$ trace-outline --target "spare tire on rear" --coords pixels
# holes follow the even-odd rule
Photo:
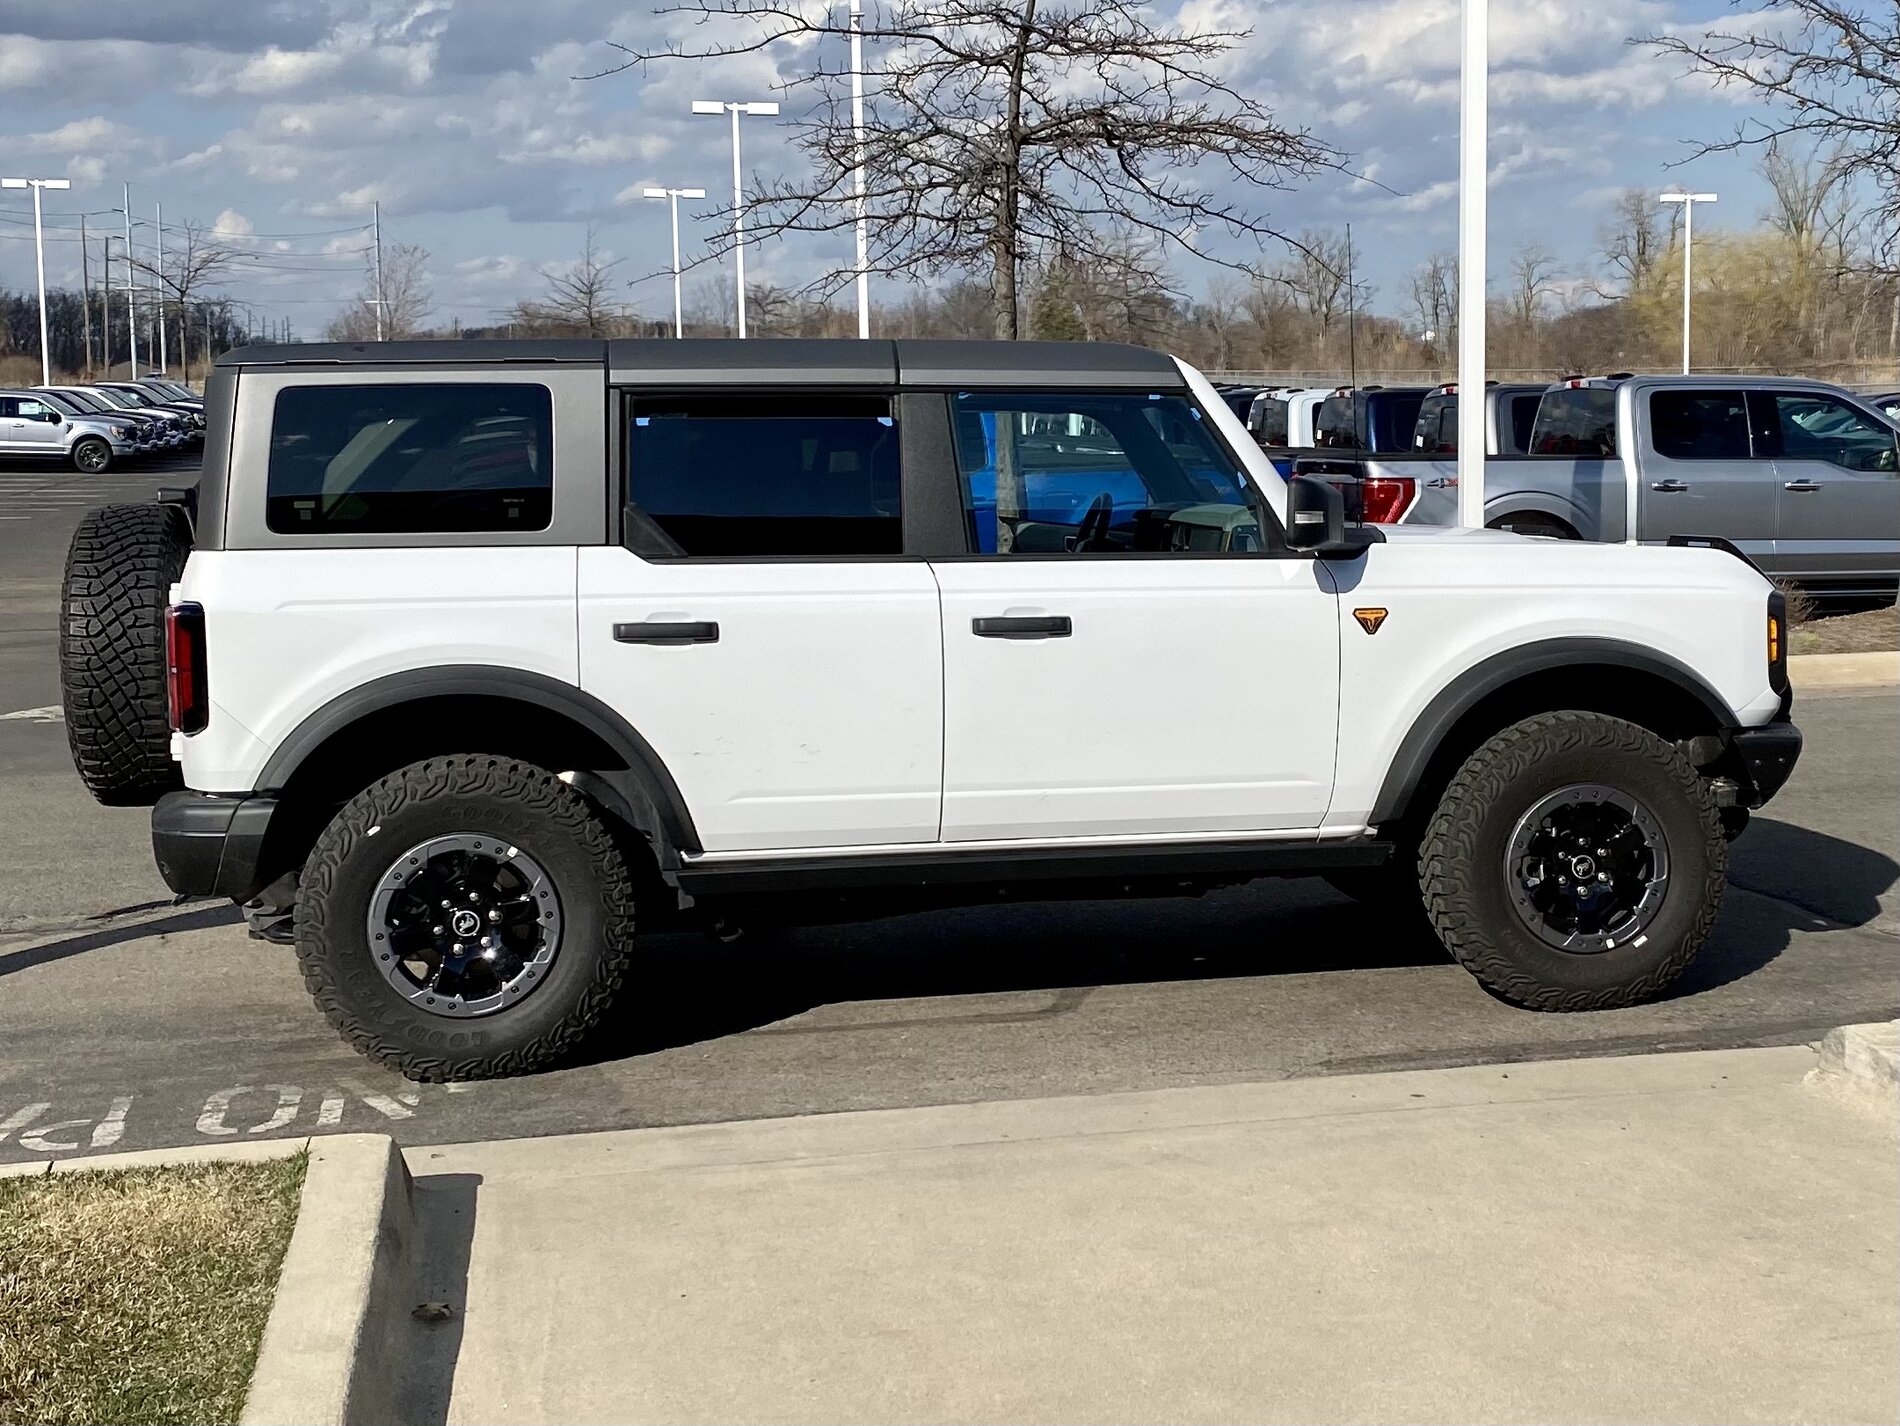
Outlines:
[[[171,586],[181,577],[192,539],[185,511],[171,504],[110,505],[87,512],[74,534],[65,568],[59,640],[62,698],[70,748],[81,779],[97,800],[107,805],[146,805],[182,785],[177,764],[170,757],[164,620]]]

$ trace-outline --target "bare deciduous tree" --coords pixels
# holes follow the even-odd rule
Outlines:
[[[1414,270],[1409,283],[1411,305],[1420,326],[1427,349],[1434,361],[1438,351],[1455,349],[1458,284],[1457,253],[1439,252],[1431,255],[1424,264]]]
[[[208,227],[188,220],[169,231],[170,242],[161,263],[134,256],[132,264],[160,286],[159,321],[168,322],[176,316],[180,322],[180,358],[187,381],[190,377],[189,336],[185,329],[185,316],[192,313],[194,295],[202,299],[204,288],[229,269],[238,256],[233,249],[218,241]]]
[[[1610,291],[1598,290],[1601,296],[1627,295],[1648,282],[1667,243],[1662,235],[1656,195],[1642,188],[1631,187],[1623,190],[1616,198],[1612,216],[1600,230],[1601,255],[1612,286]]]
[[[598,249],[593,225],[587,225],[582,251],[573,263],[544,271],[546,293],[540,300],[520,302],[511,318],[517,325],[550,333],[598,338],[618,334],[622,326],[620,307],[612,298],[620,283],[614,272],[624,259],[606,259]]]
[[[1230,199],[1197,168],[1202,164],[1249,188],[1281,189],[1341,159],[1306,130],[1281,124],[1267,107],[1221,79],[1217,63],[1249,32],[1167,26],[1136,0],[882,0],[864,20],[863,35],[876,60],[866,104],[865,148],[870,267],[878,272],[919,279],[988,268],[995,335],[1013,339],[1021,327],[1019,280],[1025,269],[1059,250],[1088,265],[1115,260],[1117,231],[1137,230],[1164,248],[1252,274],[1266,243],[1285,239],[1267,218]],[[753,229],[767,233],[846,231],[855,217],[848,73],[823,60],[787,86],[814,94],[812,114],[794,126],[813,167],[809,177],[758,182],[748,199]],[[851,30],[844,16],[791,0],[680,0],[656,11],[740,28],[731,40],[649,49],[618,45],[626,59],[607,75],[662,58],[717,59],[783,46],[835,54]],[[1212,231],[1251,245],[1256,252],[1209,252],[1200,239]],[[841,266],[819,282],[833,289],[850,276]],[[715,238],[709,259],[731,246]]]
[[[398,244],[385,249],[382,266],[383,333],[390,341],[418,335],[433,304],[427,269],[429,251],[416,244]],[[373,276],[363,295],[331,321],[326,330],[328,340],[355,342],[374,340],[378,331],[375,284]]]
[[[1510,261],[1510,309],[1513,318],[1520,327],[1528,330],[1535,326],[1545,298],[1557,288],[1557,266],[1555,256],[1541,244],[1531,243],[1520,248]]]
[[[1743,91],[1769,107],[1756,109],[1725,139],[1700,145],[1699,152],[1730,151],[1799,136],[1830,151],[1847,171],[1867,180],[1882,197],[1877,216],[1879,247],[1888,253],[1900,239],[1900,0],[1783,0],[1763,11],[1752,6],[1737,26],[1648,36],[1641,42],[1680,60],[1721,87]]]

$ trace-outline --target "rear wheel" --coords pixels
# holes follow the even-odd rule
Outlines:
[[[64,573],[59,645],[62,698],[70,748],[79,776],[98,801],[110,805],[144,805],[182,784],[171,756],[166,687],[164,619],[171,587],[182,575],[191,544],[190,525],[183,511],[172,505],[112,505],[87,512],[74,532]]]
[[[1528,536],[1556,539],[1577,540],[1579,536],[1576,530],[1562,521],[1552,517],[1534,513],[1525,513],[1502,516],[1488,527]]]
[[[1449,784],[1424,835],[1420,873],[1428,915],[1449,952],[1494,993],[1525,1007],[1565,1012],[1623,1006],[1654,998],[1676,979],[1700,951],[1712,928],[1725,888],[1727,845],[1711,792],[1682,752],[1644,728],[1603,714],[1563,712],[1533,717],[1506,729],[1476,751]]]
[[[542,768],[497,756],[457,755],[413,764],[380,780],[346,805],[318,840],[300,879],[295,912],[296,946],[306,986],[343,1038],[367,1055],[416,1080],[437,1081],[495,1077],[533,1072],[570,1052],[605,1015],[626,974],[634,930],[633,878],[610,829],[585,797]]]
[[[108,442],[98,437],[85,437],[76,441],[70,452],[70,458],[75,469],[85,474],[101,474],[106,472],[112,464],[112,451]]]

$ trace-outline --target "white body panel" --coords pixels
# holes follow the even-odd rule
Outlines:
[[[1324,815],[1331,790],[1339,647],[1330,575],[1317,561],[1266,558],[992,559],[941,563],[945,695],[943,836],[946,841],[1316,828]],[[1068,637],[1020,640],[976,636],[971,621],[990,616],[1069,616],[1074,631]]]
[[[571,547],[472,548],[440,546],[399,550],[194,551],[174,596],[205,607],[211,716],[205,730],[188,738],[175,737],[189,787],[209,791],[249,791],[270,755],[301,722],[329,702],[379,677],[419,668],[474,664],[520,669],[574,684],[579,679],[575,631],[575,550]]]
[[[914,561],[649,563],[616,546],[581,550],[579,573],[581,683],[617,711],[649,741],[679,786],[707,852],[936,841],[940,831],[943,673],[937,588],[928,565]],[[713,621],[720,627],[717,643],[661,646],[616,642],[615,623]]]
[[[1407,527],[1367,553],[1364,574],[1340,600],[1341,678],[1338,784],[1327,821],[1330,829],[1365,825],[1398,747],[1434,696],[1489,657],[1546,640],[1568,638],[1613,640],[1663,655],[1696,672],[1746,725],[1768,722],[1781,701],[1768,685],[1765,641],[1767,581],[1741,561],[1717,551],[1556,542],[1491,531]],[[1350,612],[1364,606],[1389,610],[1377,634],[1365,635]]]

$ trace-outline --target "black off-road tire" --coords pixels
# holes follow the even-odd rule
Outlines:
[[[75,442],[69,454],[74,469],[84,474],[95,475],[103,474],[110,470],[113,463],[113,453],[110,443],[101,437],[83,437]]]
[[[80,521],[70,545],[63,579],[59,650],[63,710],[70,748],[79,776],[96,799],[106,805],[147,805],[181,785],[178,766],[171,758],[166,683],[164,620],[171,586],[181,577],[191,545],[190,523],[182,510],[169,504],[111,505],[89,511]]]
[[[1636,724],[1590,712],[1559,712],[1529,718],[1502,731],[1473,753],[1447,787],[1425,832],[1420,851],[1420,877],[1430,921],[1449,953],[1496,995],[1523,1007],[1549,1011],[1578,1011],[1622,1007],[1654,999],[1673,983],[1700,952],[1716,920],[1726,883],[1727,844],[1711,791],[1676,747]],[[1635,797],[1656,817],[1668,846],[1671,878],[1646,934],[1608,950],[1583,955],[1557,949],[1533,934],[1512,904],[1505,869],[1506,850],[1518,819],[1543,797],[1564,787],[1599,783]]]
[[[416,763],[388,775],[352,799],[321,834],[302,872],[295,907],[295,944],[306,988],[344,1039],[367,1056],[415,1080],[437,1082],[529,1074],[567,1056],[606,1015],[627,974],[635,931],[634,879],[607,823],[587,798],[543,768],[496,755],[453,755]],[[545,979],[519,1001],[484,1016],[456,1019],[437,1016],[403,998],[380,973],[370,945],[366,919],[379,879],[405,850],[430,838],[460,831],[480,831],[509,837],[545,869],[561,902],[561,940]]]

